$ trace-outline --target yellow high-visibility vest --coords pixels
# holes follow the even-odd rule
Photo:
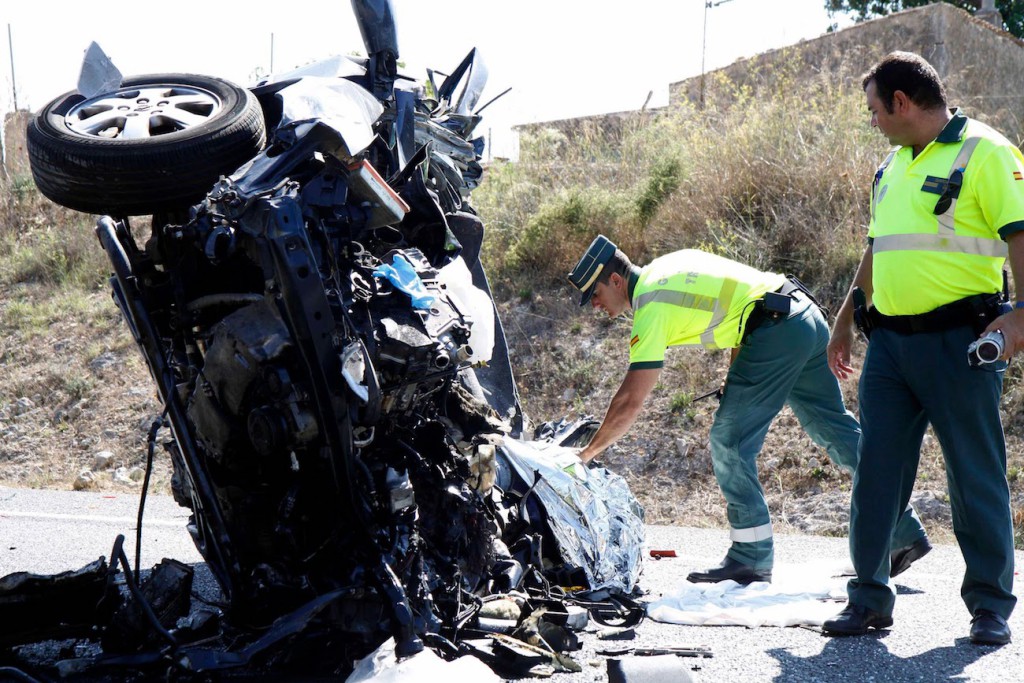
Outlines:
[[[885,315],[909,315],[927,312],[945,304],[977,294],[995,293],[1002,290],[1002,271],[1007,253],[1006,236],[1024,228],[1024,155],[995,130],[957,112],[940,134],[915,159],[909,146],[895,149],[879,170],[872,188],[870,235],[873,258],[872,282],[874,305]]]
[[[659,257],[641,270],[632,290],[633,325],[630,342],[630,369],[661,367],[668,346],[702,346],[709,349],[733,348],[739,344],[743,331],[741,325],[749,314],[753,302],[763,297],[765,293],[779,289],[786,280],[782,274],[764,272],[717,255],[697,250],[682,250]]]

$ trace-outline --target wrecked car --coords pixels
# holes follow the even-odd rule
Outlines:
[[[368,57],[333,59],[244,88],[207,75],[167,74],[122,78],[100,52],[87,59],[80,88],[49,103],[29,124],[28,145],[34,179],[43,194],[65,207],[100,215],[95,232],[112,265],[111,292],[148,364],[165,414],[150,432],[150,459],[159,441],[174,464],[173,496],[192,511],[189,531],[219,585],[224,600],[200,617],[188,609],[189,568],[167,560],[142,583],[117,543],[110,560],[77,576],[104,606],[93,624],[73,633],[102,633],[104,655],[83,663],[82,670],[129,665],[185,678],[246,667],[340,673],[391,636],[399,658],[430,647],[448,658],[470,651],[497,666],[517,648],[495,636],[485,648],[467,645],[490,630],[479,612],[492,596],[512,593],[538,601],[552,613],[573,599],[608,620],[636,618],[627,598],[639,579],[643,513],[621,479],[601,469],[573,471],[571,446],[584,444],[597,425],[592,420],[547,425],[540,441],[523,441],[527,429],[501,324],[479,256],[485,228],[468,200],[482,176],[483,139],[474,138],[487,71],[475,49],[442,81],[422,84],[400,74],[392,8],[387,0],[352,0]],[[34,624],[28,637],[7,619],[0,646],[12,646],[47,633],[46,624]],[[108,580],[119,568],[127,575],[128,595],[111,594]],[[151,215],[148,235],[130,221]],[[79,582],[58,589],[78,593]]]

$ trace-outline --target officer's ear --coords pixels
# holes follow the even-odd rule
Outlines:
[[[892,96],[892,114],[905,114],[909,111],[912,101],[908,95],[903,90],[895,90]]]
[[[617,290],[621,288],[625,281],[621,274],[616,272],[609,275],[608,282],[611,286]]]

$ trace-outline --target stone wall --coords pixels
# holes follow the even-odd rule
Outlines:
[[[716,89],[721,82],[751,87],[756,93],[773,86],[773,74],[780,61],[797,60],[806,74],[833,74],[859,85],[860,76],[883,55],[894,50],[905,50],[919,53],[931,62],[945,82],[951,104],[963,107],[968,114],[989,122],[1019,144],[1024,137],[1024,91],[1021,87],[1021,76],[1024,72],[1024,42],[961,9],[945,3],[936,3],[858,24],[840,31],[739,61],[705,76],[705,98],[728,96]],[[670,84],[670,107],[686,102],[700,102],[701,76]]]
[[[513,126],[513,131],[520,135],[524,134],[535,134],[545,130],[552,130],[564,135],[567,140],[576,141],[590,137],[599,137],[606,144],[614,145],[623,138],[627,131],[643,124],[650,119],[668,110],[668,107],[652,107],[642,110],[628,111],[579,117]]]

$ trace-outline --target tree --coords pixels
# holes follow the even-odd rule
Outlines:
[[[853,14],[856,21],[862,21],[915,7],[931,4],[936,0],[825,0],[825,7],[830,15],[841,14]],[[1005,29],[1015,36],[1024,38],[1024,0],[996,0],[995,4],[1003,18]],[[981,0],[945,0],[949,3],[973,13],[982,6]]]

